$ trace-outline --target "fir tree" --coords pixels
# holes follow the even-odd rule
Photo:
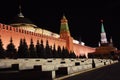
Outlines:
[[[50,53],[50,57],[48,58],[53,58],[52,50],[52,46],[49,47]]]
[[[49,58],[50,58],[50,50],[48,40],[46,40],[46,45],[45,49],[46,57]]]
[[[69,57],[70,58],[76,58],[76,56],[74,52],[70,52]]]
[[[39,40],[37,40],[36,49],[36,53],[38,58],[40,58],[41,54],[40,56],[41,52],[41,46],[39,42]]]
[[[63,45],[61,56],[61,58],[65,58],[65,50]]]
[[[62,58],[62,54],[61,47],[59,45],[57,50],[58,56],[58,58]]]
[[[1,38],[0,39],[0,58],[5,58],[5,50],[4,50]]]
[[[10,44],[8,44],[6,52],[7,53],[7,57],[10,58],[16,58],[16,50],[14,44],[12,42],[12,37],[10,40]]]
[[[54,44],[52,52],[53,58],[57,58],[58,57],[56,49],[55,44]]]
[[[68,58],[69,56],[69,51],[68,51],[66,47],[65,49],[63,45],[62,52],[62,58]]]
[[[30,57],[29,53],[28,46],[25,39],[23,39],[23,54],[24,58],[26,58]]]
[[[66,53],[64,55],[66,59],[67,58],[69,57],[69,52],[67,48],[66,47],[64,52]]]
[[[24,58],[23,45],[23,41],[24,40],[20,39],[20,43],[18,48],[18,52],[17,57],[20,58]]]
[[[41,52],[41,58],[46,58],[45,49],[44,50],[43,40],[41,40],[41,45],[40,43],[41,50],[40,54]]]
[[[52,54],[52,46],[49,46],[49,43],[47,39],[46,42],[46,48],[45,49],[47,58],[52,58],[53,57]]]
[[[30,57],[32,58],[36,58],[37,55],[36,54],[35,48],[33,42],[32,38],[31,41],[29,49]]]

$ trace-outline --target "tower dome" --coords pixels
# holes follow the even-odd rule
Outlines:
[[[38,26],[34,25],[32,21],[27,18],[24,17],[21,11],[21,6],[19,6],[20,11],[18,15],[13,18],[9,23],[9,25],[14,26],[12,27],[17,27],[25,30],[34,32],[36,30],[34,28]]]

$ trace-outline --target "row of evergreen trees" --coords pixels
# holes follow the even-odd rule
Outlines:
[[[26,40],[24,39],[20,39],[20,43],[18,47],[18,50],[16,49],[14,43],[13,45],[13,41],[11,37],[10,42],[7,46],[6,51],[3,47],[2,41],[0,38],[0,58],[76,58],[76,56],[74,52],[70,52],[69,54],[69,51],[65,48],[63,46],[62,50],[60,46],[57,47],[57,51],[56,48],[54,47],[56,47],[54,43],[53,49],[51,45],[50,47],[49,44],[48,39],[46,42],[46,46],[43,45],[43,41],[42,39],[39,43],[39,40],[37,40],[37,44],[35,45],[34,46],[33,39],[31,39],[30,45],[27,45]]]

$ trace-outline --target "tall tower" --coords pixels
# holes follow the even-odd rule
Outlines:
[[[73,38],[71,37],[68,25],[68,21],[65,16],[64,14],[61,20],[60,33],[60,38],[66,40],[66,47],[70,53],[71,50],[72,52],[73,50]]]
[[[101,44],[106,44],[107,42],[108,44],[107,39],[104,27],[103,22],[103,20],[101,20]]]
[[[68,25],[68,21],[65,16],[64,14],[61,20],[60,33],[60,37],[64,39],[66,36],[70,36],[70,33]]]

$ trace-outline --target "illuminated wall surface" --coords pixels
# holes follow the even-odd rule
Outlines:
[[[0,38],[2,39],[3,47],[6,49],[7,46],[10,42],[11,37],[16,48],[18,48],[20,41],[20,39],[26,39],[27,44],[30,45],[30,40],[33,39],[33,42],[35,46],[38,39],[40,42],[42,38],[44,46],[46,45],[46,40],[50,41],[49,42],[49,45],[53,46],[55,44],[56,46],[56,50],[59,45],[62,49],[63,45],[65,47],[72,47],[74,52],[75,52],[76,55],[86,55],[88,53],[94,52],[95,50],[94,48],[82,45],[75,43],[75,40],[72,46],[70,44],[72,43],[66,43],[69,42],[64,39],[61,39],[53,36],[42,34],[29,31],[13,27],[9,26],[10,25],[0,24]],[[47,29],[45,33],[50,33],[47,31]]]
[[[87,57],[88,53],[90,53],[95,52],[95,48],[89,47],[90,46],[85,46],[83,42],[81,43],[83,44],[79,44],[79,41],[73,39],[73,37],[71,37],[68,24],[68,21],[65,16],[62,17],[61,22],[60,30],[60,34],[57,34],[47,30],[43,29],[40,28],[30,22],[30,20],[20,16],[19,16],[14,20],[13,18],[13,22],[9,25],[6,25],[1,23],[0,26],[0,37],[2,41],[4,49],[6,49],[7,46],[10,42],[11,37],[13,41],[14,46],[15,44],[16,49],[17,49],[20,43],[20,39],[25,39],[27,43],[27,45],[30,45],[31,38],[32,39],[35,46],[37,44],[37,40],[41,41],[42,39],[43,41],[44,48],[46,46],[46,42],[48,39],[49,45],[53,47],[55,43],[55,45],[57,50],[58,46],[60,46],[62,50],[63,46],[64,47],[68,49],[69,53],[71,51],[73,52],[74,50],[74,52],[77,56],[84,55]]]

